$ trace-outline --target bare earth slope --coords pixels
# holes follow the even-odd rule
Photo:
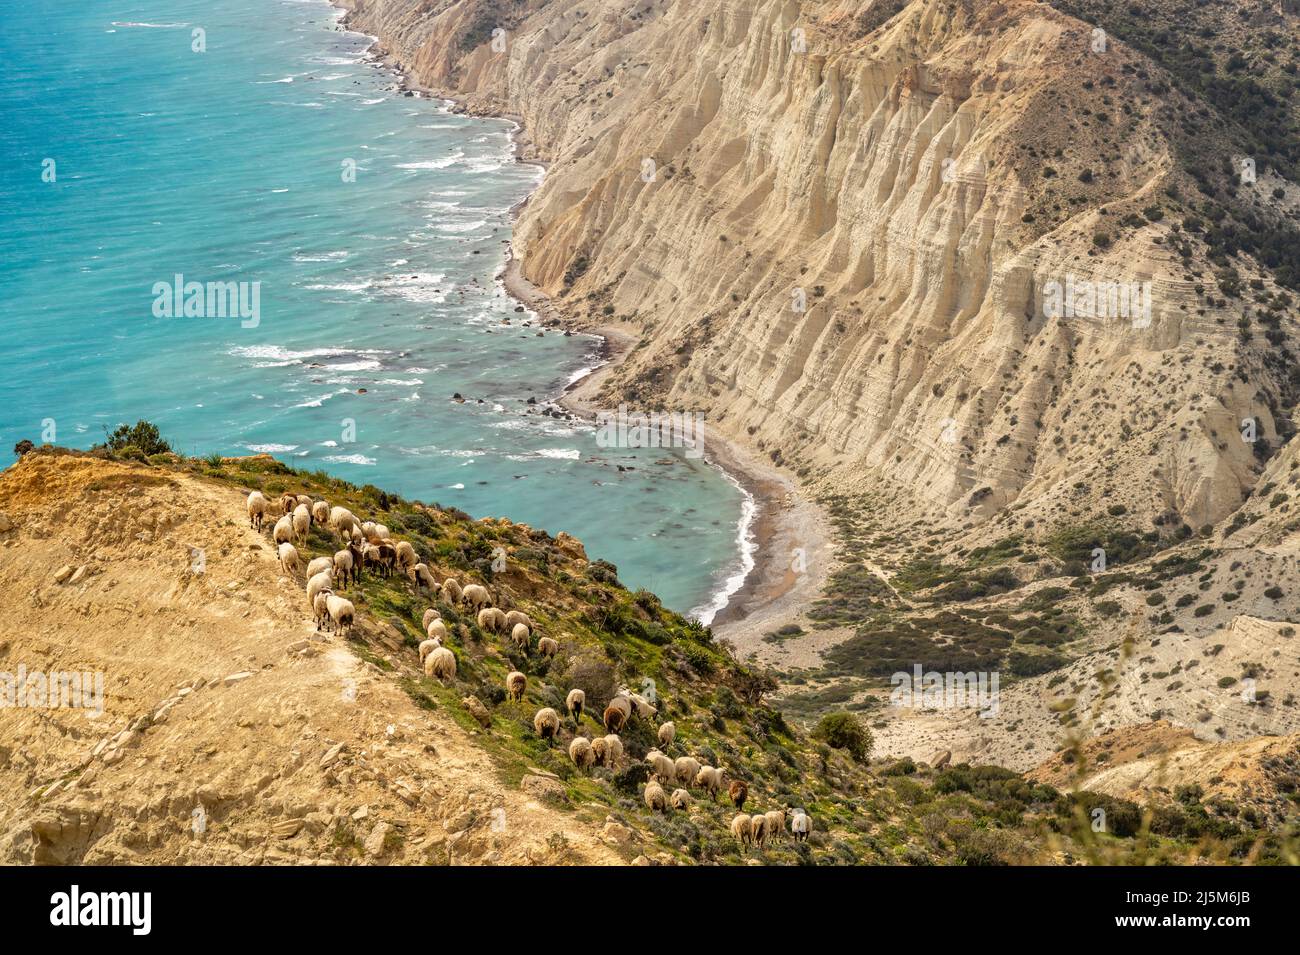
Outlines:
[[[74,709],[0,708],[0,860],[9,863],[483,863],[621,862],[593,833],[519,791],[499,784],[485,753],[448,717],[417,708],[395,683],[332,636],[313,632],[299,584],[281,576],[270,544],[250,529],[237,492],[184,474],[149,474],[134,466],[76,457],[33,455],[6,471],[0,483],[0,509],[14,527],[0,536],[0,671],[99,671],[105,674],[105,712],[96,720]],[[77,582],[54,582],[63,565],[87,568]],[[205,567],[195,574],[191,548],[201,548]]]

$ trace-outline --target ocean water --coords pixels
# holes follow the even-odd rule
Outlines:
[[[726,474],[679,451],[599,448],[592,428],[529,413],[528,397],[545,400],[592,365],[596,339],[536,331],[500,286],[513,208],[536,184],[540,170],[513,162],[509,122],[456,116],[440,101],[402,96],[365,52],[370,40],[337,27],[337,13],[322,0],[93,0],[84,4],[37,0],[9,7],[0,41],[0,284],[7,313],[0,327],[0,462],[21,438],[87,448],[120,422],[147,418],[186,454],[269,452],[287,462],[481,515],[499,515],[584,539],[590,556],[612,560],[627,585],[651,588],[673,608],[710,618],[726,590],[739,584],[745,494]],[[177,275],[185,282],[243,282],[243,314],[167,315]]]

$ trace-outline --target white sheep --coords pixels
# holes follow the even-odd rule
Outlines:
[[[638,717],[645,720],[652,720],[657,713],[657,708],[652,705],[645,698],[638,694],[630,693],[625,694],[630,701]]]
[[[418,563],[418,557],[412,545],[407,541],[398,541],[395,546],[398,565],[405,571],[408,571]]]
[[[426,635],[430,638],[436,638],[444,641],[448,639],[448,631],[445,622],[439,618],[432,619],[426,628]]]
[[[277,544],[293,541],[293,526],[291,516],[285,515],[278,519],[273,530],[273,541]]]
[[[351,539],[351,532],[359,523],[354,514],[346,508],[339,506],[330,508],[329,517],[329,524],[340,536],[345,543]]]
[[[296,574],[300,566],[298,553],[293,544],[286,542],[278,545],[278,556],[281,570],[283,573],[291,575]]]
[[[559,648],[558,641],[550,637],[540,637],[538,643],[538,650],[541,655],[549,658],[554,657]]]
[[[510,638],[517,648],[527,654],[530,644],[530,632],[528,627],[523,624],[516,624],[511,632]]]
[[[388,527],[378,522],[375,526],[375,536],[381,540],[387,540],[391,537],[391,533]]]
[[[539,736],[548,741],[548,746],[556,737],[560,727],[560,719],[558,713],[550,707],[539,709],[534,718],[534,727]]]
[[[428,655],[438,648],[442,646],[441,639],[434,637],[421,642],[419,646],[419,652],[421,667],[426,662]]]
[[[756,813],[751,818],[751,837],[755,846],[761,848],[765,840],[767,832],[767,821],[765,815]]]
[[[606,741],[604,737],[596,737],[591,740],[591,745],[595,760],[595,765],[600,766],[608,765],[607,761],[608,755],[608,749]]]
[[[453,578],[449,578],[443,582],[441,592],[443,601],[448,604],[454,605],[459,602],[461,595],[461,588],[458,582]]]
[[[301,541],[306,538],[310,529],[312,522],[310,510],[306,505],[300,504],[295,508],[291,518],[291,521],[295,539]]]
[[[603,738],[606,746],[607,759],[609,767],[616,767],[623,754],[623,746],[620,737],[616,734],[608,734]]]
[[[664,750],[669,749],[675,738],[675,724],[670,721],[666,721],[658,727],[657,738],[660,745]]]
[[[667,812],[669,805],[667,796],[663,788],[653,777],[645,786],[644,795],[644,800],[648,808],[657,812]]]
[[[505,614],[496,608],[487,607],[479,611],[476,618],[479,627],[487,632],[500,632],[504,624]]]
[[[432,620],[441,618],[441,614],[437,609],[430,608],[425,611],[422,620],[422,628],[427,631],[429,625]]]
[[[330,571],[332,575],[333,565],[333,558],[330,556],[323,556],[312,559],[308,564],[305,574],[308,580],[323,571]]]
[[[360,525],[360,530],[363,536],[366,540],[370,540],[374,535],[374,531],[376,526],[373,521],[363,521]]]
[[[531,630],[533,626],[532,622],[528,615],[520,611],[512,610],[504,614],[504,622],[503,629],[511,629],[517,624],[524,624]]]
[[[748,844],[752,842],[752,820],[750,816],[743,813],[739,813],[733,819],[730,825],[730,832],[744,845]]]
[[[323,526],[327,525],[329,521],[330,511],[330,506],[323,500],[317,500],[311,506],[311,512],[314,523]]]
[[[671,796],[671,803],[674,808],[678,810],[685,810],[689,807],[690,801],[690,797],[687,789],[679,788],[674,790]]]
[[[699,761],[689,756],[683,756],[674,761],[675,777],[680,784],[686,786],[692,785],[701,767]]]
[[[513,702],[518,702],[522,700],[526,688],[527,680],[526,675],[518,671],[511,671],[506,678],[506,685],[507,697]]]
[[[724,781],[724,774],[723,769],[706,766],[702,766],[696,774],[695,781],[696,787],[703,789],[711,795],[716,802],[718,792],[722,789]]]
[[[486,587],[478,584],[469,584],[461,590],[461,600],[475,609],[492,604],[492,599]]]
[[[790,830],[796,842],[806,841],[812,828],[811,819],[802,808],[792,809],[792,816],[790,822]]]
[[[332,590],[333,586],[333,580],[332,571],[322,571],[309,578],[306,591],[309,604],[314,605],[315,598],[321,592],[325,590]]]
[[[595,761],[595,755],[589,740],[584,737],[578,736],[571,741],[569,748],[569,756],[579,770],[585,770],[591,767]]]
[[[653,773],[667,781],[672,781],[675,777],[675,766],[673,761],[656,749],[651,749],[646,756],[646,761]]]
[[[424,663],[424,671],[427,677],[437,678],[442,683],[455,678],[457,666],[454,654],[445,647],[437,647],[429,654]]]
[[[350,577],[355,581],[354,560],[352,552],[346,548],[334,553],[334,573],[341,584],[346,585]]]
[[[317,631],[321,630],[323,625],[327,623],[329,618],[328,609],[328,597],[332,595],[332,591],[328,589],[324,589],[317,593],[311,602],[313,611],[313,616]]]
[[[766,829],[767,837],[773,841],[783,839],[785,832],[785,813],[780,810],[770,810],[764,814],[767,820]]]
[[[313,502],[310,496],[305,494],[298,494],[295,499],[298,505],[308,507],[309,509],[313,506]]]
[[[576,723],[581,721],[582,712],[585,704],[585,692],[579,688],[573,688],[568,693],[566,699],[566,707],[569,713]]]
[[[414,584],[417,591],[422,589],[432,590],[438,587],[437,583],[428,567],[423,563],[417,563],[408,571],[408,575]]]
[[[260,532],[270,505],[262,492],[254,490],[247,497],[247,512],[251,527]]]
[[[334,631],[338,633],[350,632],[354,623],[355,609],[350,600],[332,594],[327,597],[326,604]]]

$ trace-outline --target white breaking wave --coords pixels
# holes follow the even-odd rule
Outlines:
[[[291,452],[297,449],[299,445],[292,445],[269,443],[267,444],[248,444],[242,445],[247,449],[256,453],[266,453],[270,454]]]
[[[753,495],[731,474],[723,468],[718,468],[732,485],[742,492],[744,497],[741,514],[737,526],[736,541],[739,553],[731,571],[707,603],[690,612],[689,616],[697,617],[706,626],[712,623],[717,614],[728,605],[731,597],[742,587],[755,565],[754,555],[757,549],[757,541],[754,532],[754,523],[758,507]]]
[[[323,458],[324,461],[335,463],[345,463],[370,466],[377,464],[377,460],[358,453],[349,455],[328,455]]]
[[[464,158],[463,152],[459,151],[441,159],[418,161],[396,164],[394,168],[411,170],[430,169],[442,169],[447,168]]]

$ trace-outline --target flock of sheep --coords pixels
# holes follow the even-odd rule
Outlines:
[[[393,541],[387,526],[358,519],[351,511],[305,495],[284,494],[279,501],[280,513],[272,532],[282,572],[295,576],[301,565],[295,541],[302,544],[314,524],[334,530],[344,546],[333,555],[315,558],[306,566],[306,592],[317,628],[348,634],[356,617],[353,603],[333,592],[335,580],[344,585],[357,582],[365,569],[386,577],[403,571],[418,592],[436,590],[446,604],[468,606],[483,631],[505,635],[524,656],[530,655],[535,627],[526,612],[494,608],[492,595],[482,584],[461,585],[452,577],[439,584],[408,541]],[[787,811],[779,809],[750,815],[742,812],[750,791],[742,780],[726,781],[726,768],[707,766],[688,754],[672,759],[666,753],[676,741],[676,726],[668,720],[656,727],[658,745],[644,757],[651,773],[642,793],[646,806],[656,813],[689,808],[692,786],[716,801],[724,787],[737,812],[729,831],[745,846],[759,846],[786,836]],[[580,772],[598,766],[617,768],[625,750],[618,734],[633,718],[653,722],[658,710],[648,699],[622,688],[603,710],[601,721],[607,735],[590,738],[577,734],[568,745],[568,755]],[[446,683],[456,677],[456,656],[443,644],[449,634],[439,611],[429,607],[421,620],[427,639],[419,644],[419,656],[426,676]],[[562,719],[554,708],[542,707],[533,718],[534,731],[549,744],[558,739]],[[247,511],[251,527],[260,532],[273,507],[263,493],[255,490],[247,496]],[[789,831],[795,841],[807,840],[812,821],[803,809],[790,809]],[[507,699],[521,703],[527,689],[528,675],[515,669],[505,677]],[[584,690],[573,688],[566,697],[566,708],[578,731],[586,702]],[[536,649],[544,657],[554,657],[560,647],[554,638],[541,636]]]

